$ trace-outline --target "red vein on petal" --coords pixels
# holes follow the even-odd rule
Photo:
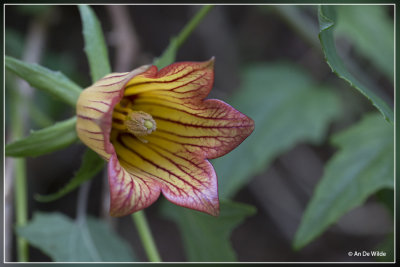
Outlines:
[[[119,78],[127,75],[130,72],[125,72],[123,73],[112,73],[102,78],[101,80],[106,80],[114,78]]]
[[[122,172],[122,176],[120,181],[116,181],[120,184],[120,189],[116,195],[114,194],[114,199],[119,198],[118,206],[121,206],[117,209],[113,209],[114,213],[119,213],[116,211],[126,210],[126,206],[130,207],[128,211],[119,215],[125,215],[146,207],[153,203],[159,196],[160,190],[155,190],[148,183],[154,183],[158,188],[159,186],[158,182],[152,181],[148,178],[142,177],[133,173],[130,170],[135,167],[131,165],[126,161],[122,159],[119,159],[120,172]],[[139,194],[134,196],[133,205],[126,205],[127,201],[131,200],[136,187]],[[123,193],[126,189],[126,184],[130,184],[131,186],[127,195]],[[130,166],[128,171],[123,165],[127,165]],[[127,176],[131,181],[125,181]],[[121,204],[121,198],[124,198],[123,202]],[[153,197],[154,201],[150,201]],[[146,189],[143,188],[146,187]]]
[[[196,91],[200,90],[208,85],[208,84],[203,85],[199,84],[196,84],[196,80],[197,81],[207,75],[207,73],[202,73],[197,77],[193,77],[195,78],[191,80],[187,79],[189,80],[185,83],[168,89],[158,88],[154,88],[154,91],[171,91],[175,93],[181,94],[185,94]],[[179,92],[176,91],[177,89],[185,87],[188,87],[188,85],[193,85],[191,84],[195,85],[199,85],[198,86],[194,88],[187,91]],[[155,82],[154,83],[166,84],[167,83],[176,83],[178,82],[176,79],[175,81],[171,81]],[[183,76],[181,79],[185,80]],[[133,85],[129,87],[136,86],[134,85]]]
[[[162,129],[159,129],[158,127],[157,131],[152,134],[153,135],[158,133],[156,132],[160,132],[179,137],[191,139],[201,139],[199,138],[212,139],[224,138],[231,139],[236,139],[234,138],[239,136],[236,134],[231,136],[223,135],[206,135],[196,136],[182,135],[175,132]],[[240,136],[239,137],[240,139]]]
[[[103,135],[103,133],[98,131],[92,131],[82,128],[77,128],[78,130],[86,132],[90,134],[98,134]]]
[[[153,134],[151,135],[157,138],[162,139],[166,141],[180,145],[189,153],[192,153],[185,147],[188,146],[198,148],[199,148],[202,153],[206,152],[203,150],[220,150],[216,148],[215,145],[208,146],[200,145],[192,143],[184,143],[173,140],[165,137]],[[207,155],[207,158],[209,158],[209,155]]]
[[[220,140],[216,138],[220,143],[219,145],[214,144],[206,145],[201,145],[193,143],[182,142],[166,137],[162,135],[159,135],[155,132],[151,134],[151,138],[157,138],[181,146],[184,151],[189,154],[202,154],[205,158],[210,159],[216,158],[224,155],[229,152],[242,142],[246,138],[240,138],[229,141]],[[193,151],[193,149],[198,149],[198,151]],[[225,136],[221,138],[226,138]],[[193,138],[196,139],[198,138]]]
[[[217,113],[218,117],[212,117],[216,114],[206,115],[203,116],[198,113],[193,113],[186,110],[173,107],[170,106],[157,103],[145,102],[141,102],[139,103],[135,103],[134,108],[140,110],[145,110],[140,108],[141,105],[147,106],[148,108],[153,106],[164,107],[162,108],[173,110],[187,114],[194,117],[203,119],[208,120],[214,120],[227,121],[231,122],[232,121],[240,122],[244,119],[239,117],[236,117],[228,118],[222,116],[228,111],[224,110],[219,110],[221,109],[217,107],[214,109],[206,108],[198,109],[194,109],[190,107],[186,107],[189,109],[197,111],[207,111],[215,113],[219,112],[222,114],[218,114]],[[163,112],[164,116],[168,116],[168,112]],[[154,118],[158,117],[156,115],[152,117]],[[163,118],[159,115],[158,116],[159,118]]]
[[[148,144],[149,149],[150,149],[155,153],[162,157],[168,161],[173,165],[176,167],[191,178],[196,181],[203,186],[204,186],[204,181],[200,180],[196,178],[191,174],[184,170],[182,168],[180,164],[178,164],[169,158],[164,155],[153,148],[152,149],[151,144]],[[196,166],[198,168],[202,170],[200,167]],[[181,158],[183,159],[182,156]],[[172,154],[171,152],[170,154]]]
[[[176,188],[178,192],[181,192],[183,190],[176,185],[170,181],[163,179],[160,177],[144,170],[134,165],[130,162],[125,159],[121,156],[119,158],[120,163],[121,162],[123,162],[123,164],[127,165],[131,168],[135,169],[145,174],[149,175],[149,178],[154,179],[158,179],[159,181],[157,182],[166,183]],[[136,177],[139,177],[137,178],[142,180],[143,179],[139,176]],[[128,173],[129,173],[131,174],[132,173],[128,171]],[[183,191],[184,192],[187,196],[187,193]]]
[[[108,111],[103,111],[97,108],[90,106],[89,106],[83,105],[85,106],[81,106],[87,109],[93,110],[100,113],[105,113]]]
[[[90,137],[88,137],[88,139],[95,140],[95,141],[99,141],[103,142],[104,140],[105,139],[101,139]]]
[[[89,102],[98,103],[103,104],[107,106],[110,106],[110,103],[100,100],[94,100],[88,99]]]
[[[170,175],[175,177],[179,180],[188,185],[192,188],[196,188],[194,185],[183,179],[176,174],[169,170],[157,164],[151,160],[145,157],[138,151],[137,151],[126,145],[124,141],[120,138],[118,138],[118,142],[126,149],[135,154],[144,161],[145,161],[157,168],[164,171],[165,172]],[[151,174],[156,177],[157,177],[163,181],[170,183],[168,180],[162,178],[157,175]],[[147,172],[137,166],[135,167],[139,169],[142,171]],[[174,186],[179,190],[181,190],[182,189],[175,185]]]
[[[218,126],[209,126],[199,125],[187,123],[182,122],[175,120],[164,118],[157,116],[153,116],[154,119],[165,121],[180,125],[188,127],[198,128],[211,129],[217,129],[236,128],[245,128],[250,126],[252,125],[236,125]],[[226,119],[219,119],[222,121],[226,121]]]
[[[163,78],[167,76],[171,76],[174,74],[170,75],[166,75],[161,77],[149,77],[149,79],[153,79],[148,81],[137,83],[135,83],[126,87],[126,91],[132,87],[145,84],[152,84],[150,83],[158,84],[175,83],[183,79],[184,81],[185,77],[186,77],[195,72],[205,72],[199,75],[201,76],[195,78],[194,80],[189,81],[186,83],[182,85],[173,88],[167,89],[154,89],[154,91],[172,91],[178,88],[186,86],[191,83],[203,77],[207,74],[209,73],[203,69],[193,69],[192,71],[182,76],[177,77],[176,79],[166,81],[162,81],[156,80],[162,78]],[[177,92],[173,92],[182,94],[185,92]],[[191,90],[187,92],[195,91],[196,90]],[[200,86],[203,87],[207,85],[205,85]],[[128,95],[132,95],[134,94],[130,94]]]
[[[77,117],[85,120],[89,120],[94,121],[95,119],[91,117],[86,116],[78,114]]]
[[[204,69],[193,69],[187,73],[183,75],[171,80],[164,81],[156,80],[159,79],[172,76],[177,73],[181,72],[184,68],[183,68],[178,71],[174,73],[167,73],[161,76],[159,76],[157,75],[161,73],[161,70],[155,73],[155,75],[148,77],[150,76],[146,76],[146,72],[143,73],[137,76],[141,76],[151,80],[146,81],[138,83],[134,83],[133,85],[129,85],[129,87],[142,84],[155,83],[169,83],[174,82],[187,76],[197,71],[201,71]]]
[[[203,170],[198,164],[188,159],[188,157],[184,157],[180,156],[172,151],[167,149],[164,147],[153,142],[150,142],[148,145],[152,146],[157,147],[157,148],[169,153],[172,155],[181,159],[188,162],[193,165]]]

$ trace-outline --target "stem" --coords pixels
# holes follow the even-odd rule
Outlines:
[[[33,99],[34,91],[25,83],[19,82],[18,86],[18,90],[13,90],[11,94],[12,100],[11,111],[12,115],[12,132],[13,140],[18,140],[24,136],[25,125],[29,125],[27,117],[29,113],[28,106],[23,103],[23,99]],[[30,25],[26,42],[26,48],[23,57],[23,61],[30,62],[37,62],[40,60],[45,42],[50,12],[40,16],[36,17]],[[16,226],[19,227],[24,226],[27,222],[28,216],[27,185],[25,159],[21,158],[14,161],[15,175],[15,182],[14,186],[16,215]],[[27,240],[17,235],[17,258],[19,262],[29,262],[29,248]]]
[[[25,159],[15,159],[15,185],[16,219],[16,227],[23,226],[27,223],[27,193],[26,176]],[[28,262],[29,258],[29,250],[27,240],[21,237],[18,237],[17,240],[18,262]]]
[[[26,172],[25,159],[21,158],[17,158],[19,159],[14,159],[15,181],[14,185],[16,221],[16,226],[19,227],[24,226],[27,222],[28,213],[27,208],[27,189]],[[18,90],[14,90],[11,96],[12,100],[12,135],[14,140],[21,138],[23,136],[24,128],[24,118],[18,113],[22,111],[17,109],[20,104],[20,96]],[[27,241],[24,238],[17,236],[17,257],[19,262],[27,262],[29,259],[29,249]]]
[[[198,25],[213,7],[213,5],[207,5],[202,7],[190,21],[186,25],[176,38],[177,46],[178,49],[186,40],[192,32]]]
[[[143,210],[136,212],[132,214],[132,217],[138,231],[140,237],[148,258],[150,262],[161,262],[161,258],[158,251],[156,246],[147,221],[145,214]]]

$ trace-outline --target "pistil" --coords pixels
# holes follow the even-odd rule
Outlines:
[[[143,138],[156,130],[156,123],[154,119],[153,119],[151,115],[143,111],[136,111],[129,108],[119,107],[114,108],[113,116],[113,120],[112,127],[117,130],[121,132],[128,132],[132,134],[142,142],[146,143],[149,142]]]

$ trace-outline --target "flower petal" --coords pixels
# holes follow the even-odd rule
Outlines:
[[[91,86],[82,91],[77,103],[77,121],[76,128],[78,136],[81,141],[105,159],[108,160],[111,154],[115,152],[109,138],[111,129],[112,113],[115,105],[122,99],[125,85],[130,80],[135,76],[147,70],[150,66],[143,66],[128,73],[113,73],[106,76],[95,83]]]
[[[114,153],[110,158],[108,165],[108,172],[110,191],[110,215],[115,217],[127,215],[147,207],[153,203],[160,195],[160,184],[155,180],[146,175],[140,176],[137,175],[128,168],[122,167],[116,155]]]
[[[167,149],[152,142],[144,143],[130,135],[126,134],[120,136],[117,140],[113,142],[120,162],[122,166],[137,178],[142,179],[146,179],[150,178],[159,183],[164,196],[172,202],[176,204],[208,213],[214,215],[218,215],[219,209],[216,175],[212,166],[209,162],[201,158],[191,156],[183,157],[175,154]]]
[[[216,100],[204,100],[211,90],[214,77],[213,69],[214,59],[205,62],[186,62],[173,64],[159,71],[155,66],[141,68],[129,73],[109,75],[97,82],[82,93],[77,106],[78,120],[77,127],[78,135],[84,143],[108,160],[109,178],[111,198],[110,212],[111,216],[122,216],[147,207],[157,199],[161,191],[173,203],[215,215],[219,214],[218,188],[216,175],[212,166],[206,159],[222,156],[241,143],[255,128],[252,120],[222,101]],[[124,97],[130,101],[132,109],[145,112],[151,115],[157,124],[156,130],[150,134],[139,139],[128,133],[116,132],[110,144],[110,135],[112,123],[112,114],[115,106]]]
[[[134,77],[126,86],[125,96],[133,95],[132,102],[135,110],[140,110],[152,115],[157,124],[157,130],[145,137],[148,142],[144,143],[128,135],[122,135],[114,144],[117,154],[122,166],[137,177],[150,177],[161,184],[161,189],[165,197],[176,204],[215,215],[219,214],[218,188],[216,175],[212,165],[206,160],[224,155],[241,143],[254,130],[254,122],[249,118],[222,101],[216,100],[204,100],[212,88],[213,78],[213,60],[198,63],[188,62],[172,64],[158,72],[155,66],[142,74]]]
[[[170,99],[184,99],[188,102],[199,101],[205,98],[209,93],[212,87],[214,78],[214,73],[213,69],[214,63],[214,57],[210,60],[205,62],[182,62],[169,65],[158,72],[156,66],[152,66],[149,70],[142,74],[137,76],[127,83],[125,93],[126,96],[140,94],[146,92],[155,97],[166,97]]]
[[[157,124],[157,130],[146,138],[151,142],[167,148],[180,155],[186,156],[192,153],[198,154],[199,157],[210,159],[222,156],[229,152],[241,143],[254,129],[254,121],[222,101],[212,99],[203,101],[194,105],[187,103],[182,103],[163,100],[161,101],[144,95],[139,97],[135,101],[135,107],[152,115]]]

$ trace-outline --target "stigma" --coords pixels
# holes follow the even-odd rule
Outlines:
[[[156,130],[156,123],[150,114],[147,113],[142,111],[130,111],[127,115],[125,120],[124,123],[126,127],[127,131],[131,133],[137,137],[143,137],[150,134],[154,131]]]
[[[144,143],[149,142],[143,138],[150,134],[156,130],[156,123],[154,119],[153,119],[151,115],[143,111],[137,111],[127,108],[118,107],[114,110],[113,115],[113,128],[121,132],[127,132],[133,135],[138,139]]]

